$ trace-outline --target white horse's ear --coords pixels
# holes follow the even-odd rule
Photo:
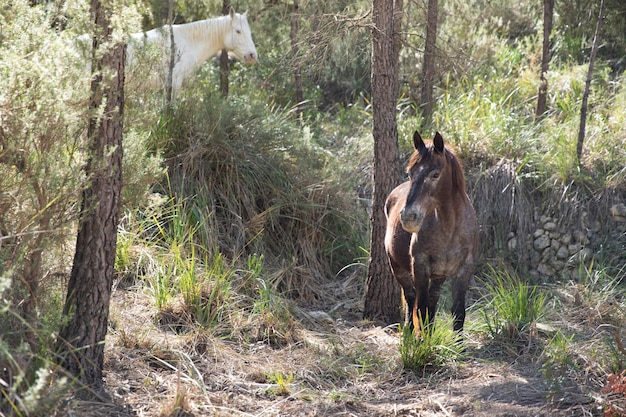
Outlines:
[[[233,8],[231,6],[230,9],[230,13],[229,13],[232,20],[235,16],[235,12]]]

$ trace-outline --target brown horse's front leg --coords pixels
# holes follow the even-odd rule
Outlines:
[[[399,264],[389,255],[390,266],[393,274],[397,281],[400,285],[405,304],[405,323],[409,323],[412,325],[411,319],[412,311],[415,301],[415,291],[411,274],[408,268]]]
[[[420,323],[424,324],[426,327],[431,319],[429,315],[429,280],[423,271],[423,268],[418,268],[419,272],[418,273],[414,267],[415,300],[412,313],[412,319],[415,334],[418,335],[420,331]]]
[[[416,297],[414,289],[412,288],[403,288],[403,295],[406,303],[405,318],[405,324],[409,324],[409,325],[413,331],[414,327],[412,317],[415,306]]]
[[[439,278],[437,279],[431,279],[429,285],[428,311],[428,315],[429,323],[433,321],[435,317],[438,303],[440,297],[440,293],[441,287],[445,279]]]

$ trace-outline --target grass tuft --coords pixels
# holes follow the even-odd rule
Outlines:
[[[452,319],[448,316],[437,316],[435,322],[425,327],[420,319],[420,327],[421,331],[417,336],[407,324],[401,328],[401,338],[399,347],[403,368],[414,372],[423,371],[428,368],[438,368],[446,364],[459,358],[463,355],[464,347],[459,337],[459,334],[452,329]]]
[[[482,310],[488,333],[494,338],[510,342],[515,342],[529,335],[539,319],[543,317],[546,312],[546,293],[541,291],[539,287],[525,283],[518,277],[507,270],[490,267],[483,280],[486,291],[484,297],[485,305]]]

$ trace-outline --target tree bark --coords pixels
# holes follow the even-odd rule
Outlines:
[[[220,56],[220,68],[219,72],[220,78],[220,86],[221,96],[225,98],[229,96],[229,80],[228,76],[229,72],[229,68],[228,51],[225,49],[223,49]],[[222,11],[222,15],[228,15],[231,9],[231,5],[230,0],[223,0]]]
[[[303,107],[302,109],[304,99],[300,64],[299,59],[298,34],[299,28],[299,0],[293,0],[293,9],[291,17],[291,30],[290,34],[291,42],[292,62],[294,74],[294,78],[296,98],[296,116],[299,121],[302,117]]]
[[[402,0],[373,0],[372,57],[372,92],[373,136],[374,140],[373,195],[371,218],[370,256],[368,266],[364,312],[364,319],[381,320],[387,323],[399,322],[401,316],[400,293],[399,287],[391,272],[384,246],[384,239],[386,223],[384,205],[387,195],[401,180],[402,172],[399,161],[398,135],[396,117],[396,105],[398,93],[398,60],[401,42]]]
[[[540,80],[540,84],[538,94],[536,113],[537,118],[542,117],[546,111],[546,107],[548,86],[547,73],[549,69],[549,65],[551,58],[551,44],[550,40],[553,23],[554,0],[543,0],[543,33],[542,56]]]
[[[166,105],[168,108],[171,107],[173,91],[173,72],[177,57],[175,52],[176,50],[174,36],[173,32],[174,14],[174,0],[168,0],[168,23],[169,27],[170,49],[169,54],[168,73],[166,85]]]
[[[435,58],[438,20],[438,0],[429,0],[428,5],[427,18],[426,37],[424,54],[423,69],[420,107],[423,116],[422,127],[430,121],[433,109],[433,95],[435,76]]]
[[[590,91],[591,83],[593,76],[593,70],[595,59],[599,45],[600,32],[602,21],[604,17],[605,4],[605,0],[601,0],[599,15],[595,31],[590,57],[588,70],[585,87],[582,99],[580,122],[577,145],[577,162],[580,164],[581,159],[586,126],[586,120],[588,103],[588,99]]]
[[[68,319],[60,333],[59,348],[59,363],[86,385],[96,388],[101,385],[104,359],[104,341],[107,330],[111,290],[113,278],[122,183],[122,138],[124,95],[123,87],[124,81],[125,45],[119,44],[112,47],[91,67],[98,71],[91,84],[92,98],[90,107],[93,113],[88,126],[89,158],[85,168],[89,183],[83,192],[75,254],[63,313]],[[109,21],[109,10],[98,0],[91,0],[91,16],[102,33],[93,38],[93,51],[97,49],[103,40],[111,40],[111,29]],[[111,80],[103,79],[103,73],[113,73]],[[97,113],[104,106],[102,115]]]

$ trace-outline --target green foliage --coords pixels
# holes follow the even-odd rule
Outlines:
[[[438,315],[433,323],[427,326],[420,319],[420,332],[416,335],[414,331],[407,325],[403,326],[400,331],[400,340],[399,349],[402,362],[404,369],[410,370],[414,372],[424,371],[427,368],[439,368],[445,364],[460,358],[463,355],[464,349],[462,342],[459,338],[459,334],[452,329],[452,320],[450,316],[446,316]]]
[[[537,287],[526,284],[519,277],[505,270],[491,267],[482,280],[487,291],[484,295],[485,305],[483,309],[483,315],[489,334],[495,338],[501,338],[506,341],[515,342],[522,336],[530,334],[539,319],[544,316],[546,309],[546,294]]]

